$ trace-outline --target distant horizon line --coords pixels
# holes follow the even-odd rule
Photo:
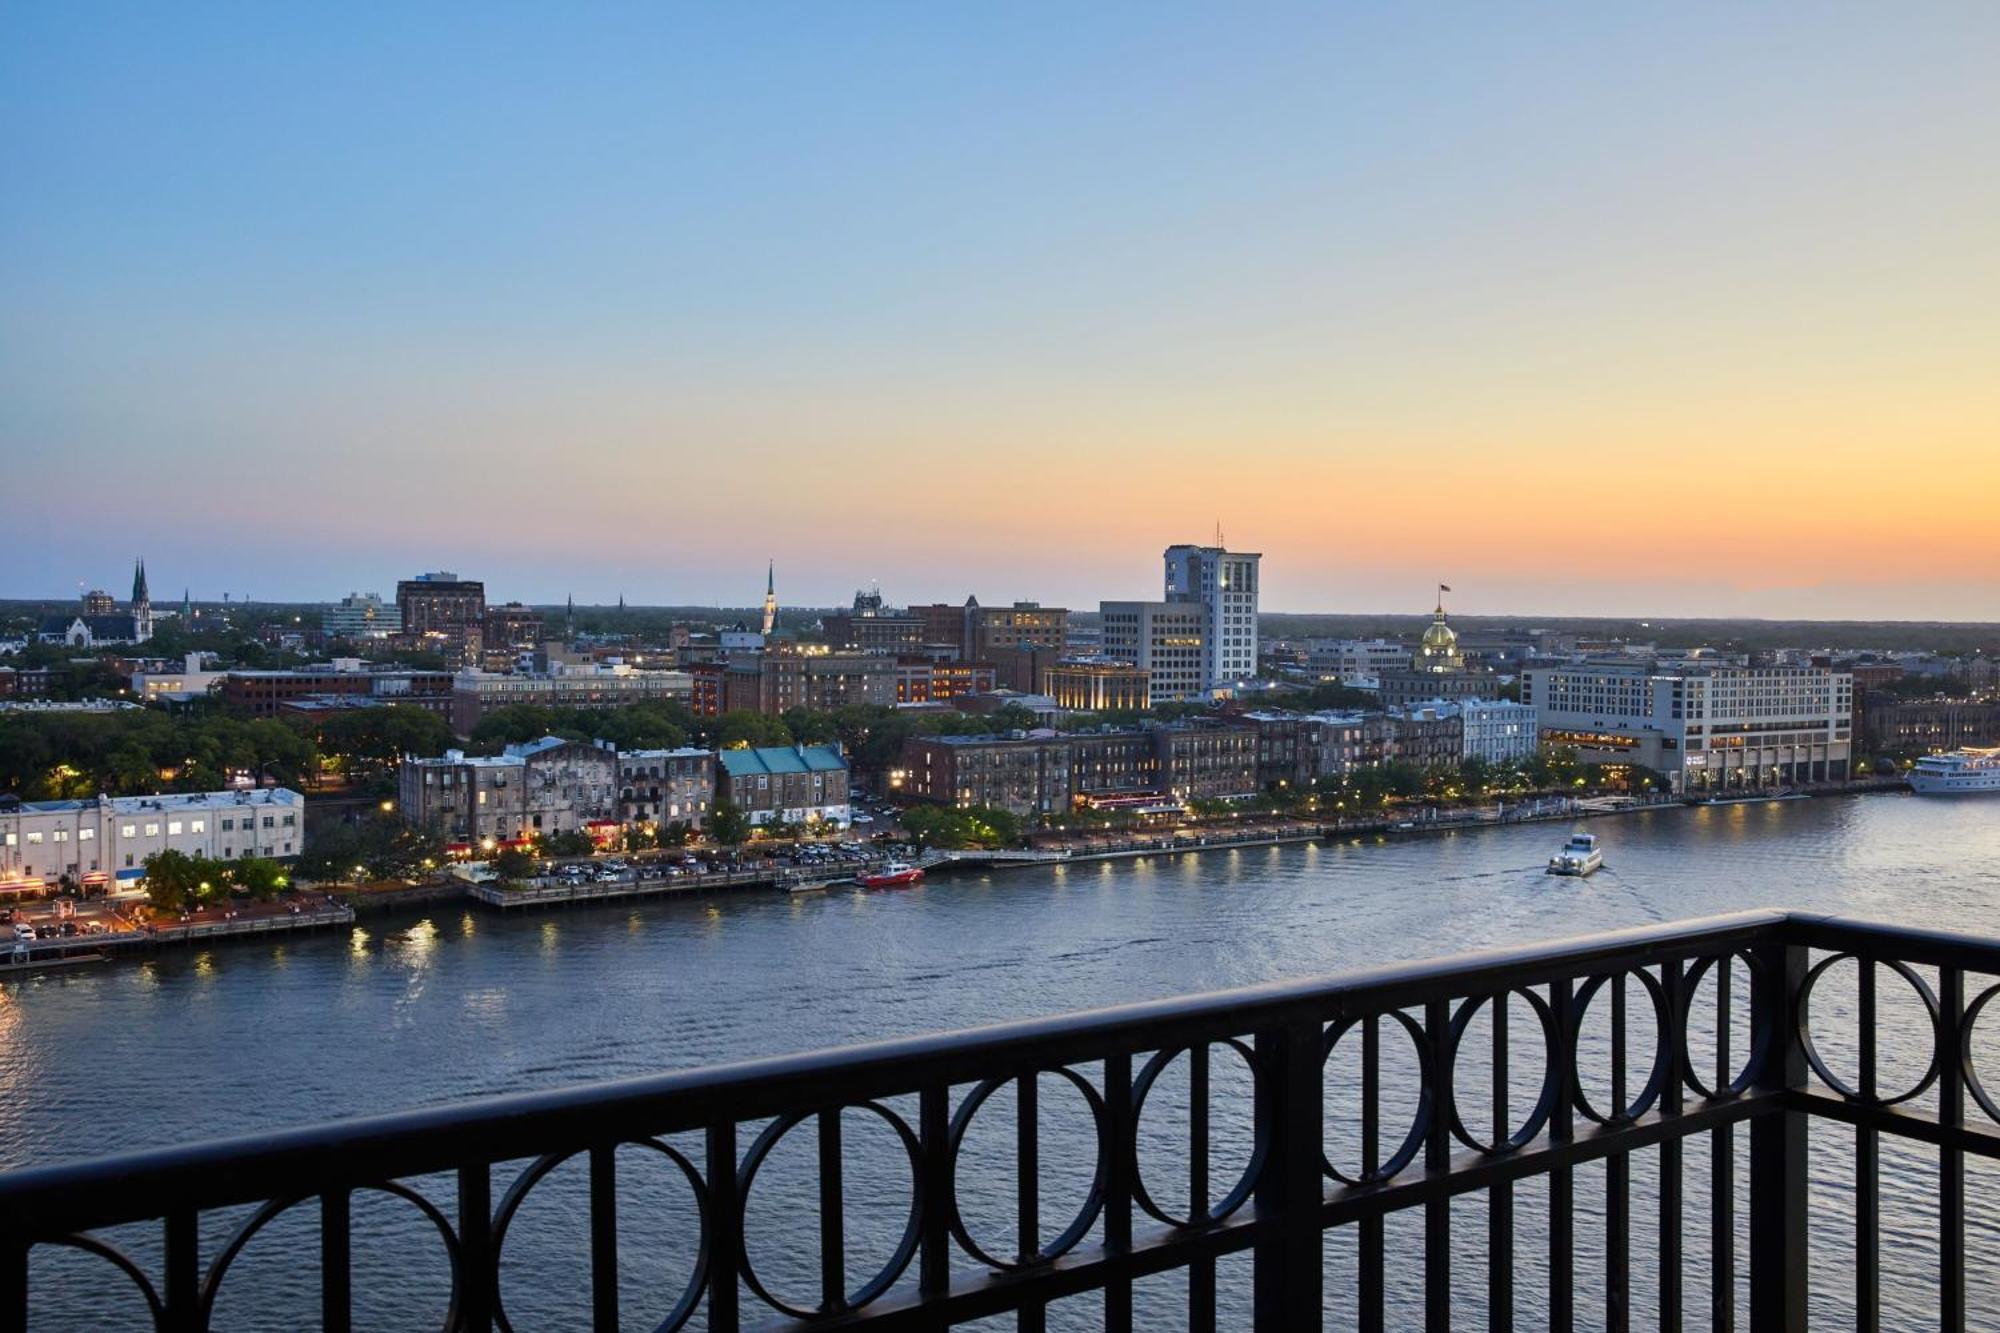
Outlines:
[[[1446,610],[1453,621],[1532,620],[1602,622],[1646,626],[1720,623],[1762,625],[1898,625],[2000,630],[2000,620],[1965,620],[1746,615],[1656,615],[1565,612],[1458,612]],[[1425,620],[1435,611],[1284,610],[1259,608],[1258,617],[1358,619],[1385,618]],[[762,604],[727,605],[708,603],[625,603],[621,609],[632,612],[684,611],[761,616]],[[194,598],[189,601],[193,607],[314,608],[337,606],[340,599],[249,599],[228,601]],[[0,606],[61,604],[78,601],[74,595],[58,597],[0,597]],[[852,609],[848,604],[814,605],[801,603],[779,606],[780,613],[837,613]],[[575,602],[576,610],[618,612],[620,602]],[[566,601],[520,603],[529,609],[564,611]],[[1066,607],[1071,613],[1098,614],[1096,607]],[[166,597],[158,603],[170,609],[179,604],[180,597]],[[1011,601],[980,604],[997,607],[1013,606]],[[489,606],[504,606],[507,602],[488,602]]]

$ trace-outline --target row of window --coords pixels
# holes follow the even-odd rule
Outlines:
[[[167,836],[180,836],[184,833],[203,834],[207,832],[207,819],[169,820],[165,823]],[[117,834],[122,838],[140,837],[138,824],[121,824]],[[70,829],[51,830],[50,840],[57,844],[70,841]],[[41,845],[44,841],[44,831],[32,830],[25,835],[27,845]],[[162,828],[160,822],[148,822],[143,825],[145,837],[158,837]],[[93,841],[96,837],[96,829],[86,827],[76,831],[78,841]],[[236,830],[236,819],[232,817],[220,820],[220,831],[228,832]],[[268,829],[278,826],[275,816],[264,815],[261,826]],[[5,846],[17,846],[19,835],[9,831],[5,836]],[[297,819],[293,814],[284,814],[282,818],[283,827],[294,827]],[[243,817],[242,829],[249,830],[256,826],[254,817]]]

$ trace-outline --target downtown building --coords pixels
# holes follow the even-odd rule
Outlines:
[[[1251,725],[1203,722],[1073,734],[1041,732],[1009,736],[919,736],[904,742],[897,792],[912,799],[957,806],[991,806],[1025,817],[1059,815],[1079,805],[1166,811],[1198,799],[1233,800],[1258,792],[1258,732]]]
[[[453,677],[452,672],[375,667],[357,658],[337,658],[323,666],[273,670],[230,670],[219,682],[224,703],[253,717],[273,717],[290,713],[320,711],[329,704],[360,706],[401,704],[418,707],[447,719],[452,715]]]
[[[486,601],[483,581],[461,579],[453,572],[441,571],[421,574],[397,584],[396,599],[402,637],[417,648],[438,652],[453,664],[478,665],[482,655]]]
[[[1321,680],[1335,680],[1349,685],[1376,684],[1384,672],[1406,670],[1411,666],[1411,650],[1401,642],[1377,638],[1369,640],[1347,639],[1307,639],[1303,647],[1304,669]]]
[[[1179,545],[1169,546],[1164,553],[1164,601],[1200,608],[1202,690],[1233,689],[1256,677],[1258,665],[1258,615],[1261,554],[1228,551],[1221,546]]]
[[[640,670],[622,665],[585,667],[560,666],[545,673],[495,673],[466,669],[452,675],[449,716],[455,734],[469,737],[483,716],[497,709],[518,705],[565,709],[607,710],[649,702],[689,702],[692,686],[689,672],[674,670]]]
[[[1063,656],[1069,649],[1068,609],[1022,600],[1003,606],[982,606],[974,596],[961,605],[940,603],[910,608],[907,614],[920,622],[919,642],[926,647],[938,646],[955,647],[960,660],[993,664],[999,688],[1035,693],[1039,669]]]
[[[896,658],[872,653],[836,652],[808,645],[784,645],[762,653],[734,656],[729,661],[695,664],[687,674],[690,706],[697,714],[713,716],[743,710],[776,716],[796,707],[828,711],[851,705],[894,706],[898,700],[899,663]]]
[[[1040,693],[1053,699],[1057,707],[1067,712],[1146,711],[1151,707],[1151,673],[1147,668],[1106,658],[1067,658],[1042,668],[1039,677]]]
[[[378,594],[351,592],[346,597],[326,608],[321,614],[321,627],[324,638],[340,640],[380,639],[399,635],[402,628],[401,612],[396,605],[385,602]]]
[[[1103,657],[1130,665],[1146,674],[1149,704],[1197,699],[1207,694],[1208,674],[1203,608],[1190,602],[1101,602],[1100,617]]]
[[[474,756],[452,749],[437,757],[405,756],[398,770],[399,811],[406,822],[442,837],[451,853],[462,854],[528,845],[538,835],[576,831],[599,837],[619,825],[620,770],[618,753],[608,741],[581,742],[549,736],[533,742],[507,746],[499,756]]]
[[[716,758],[717,800],[728,799],[755,826],[824,822],[845,829],[852,820],[849,765],[839,745],[797,745],[788,747],[737,748],[722,751]]]
[[[0,797],[0,892],[40,891],[66,882],[80,889],[141,888],[146,857],[170,850],[213,860],[236,860],[253,856],[281,860],[296,856],[304,847],[304,796],[287,788],[262,788],[195,793],[33,802]]]
[[[618,751],[616,758],[619,785],[617,814],[622,823],[652,827],[679,822],[693,829],[700,829],[708,819],[716,785],[716,759],[713,751],[691,747],[669,749]]]
[[[1847,779],[1852,756],[1852,676],[1847,672],[1812,666],[1751,666],[1711,663],[1692,658],[1676,662],[1596,660],[1560,667],[1530,669],[1523,674],[1522,703],[1536,709],[1543,742],[1574,748],[1585,763],[1638,763],[1665,776],[1674,791],[1693,795]]]

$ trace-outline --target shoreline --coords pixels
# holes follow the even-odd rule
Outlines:
[[[22,961],[0,962],[0,982],[98,962],[111,963],[156,950],[355,925],[361,916],[389,915],[454,904],[503,912],[759,890],[786,893],[808,888],[847,887],[851,880],[814,884],[812,875],[774,866],[770,869],[728,872],[680,881],[640,881],[541,886],[514,890],[447,879],[383,893],[339,896],[337,905],[287,917],[259,917],[49,942],[40,951],[22,945],[11,952],[29,954]],[[1557,809],[1531,807],[1520,814],[1500,806],[1442,814],[1432,810],[1407,818],[1379,818],[1332,824],[1290,824],[1275,828],[1124,840],[1115,844],[1036,848],[1041,855],[983,851],[933,852],[929,872],[1015,869],[1210,853],[1260,847],[1410,837],[1538,823],[1572,822],[1660,810],[1763,804],[1789,800],[1868,796],[1909,790],[1899,779],[1877,779],[1824,790],[1693,802],[1677,797],[1625,803],[1626,798],[1577,798]]]

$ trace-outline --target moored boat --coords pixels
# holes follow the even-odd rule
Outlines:
[[[1595,834],[1573,833],[1560,851],[1548,860],[1547,874],[1578,877],[1587,876],[1602,866],[1602,856]]]
[[[1949,753],[1926,756],[1916,761],[1908,776],[1910,788],[1919,794],[1946,795],[2000,793],[2000,749],[1972,749],[1968,748]]]
[[[857,878],[858,883],[865,888],[884,889],[912,887],[923,879],[925,873],[921,867],[901,861],[889,861],[878,869],[862,873]]]

